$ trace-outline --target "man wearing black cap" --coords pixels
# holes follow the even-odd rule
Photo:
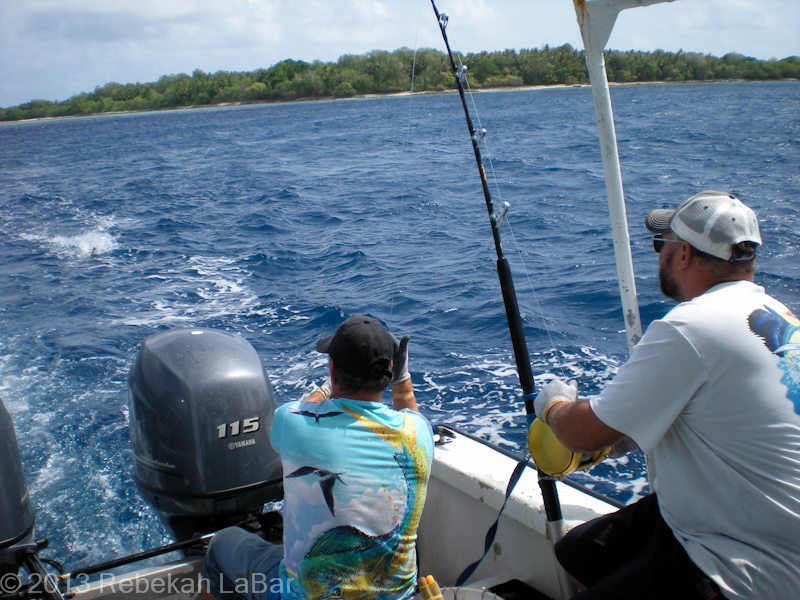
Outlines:
[[[574,452],[591,452],[611,446],[628,435],[647,455],[650,486],[654,493],[616,513],[586,523],[574,529],[555,546],[558,561],[585,589],[574,598],[644,598],[797,600],[800,594],[800,322],[788,309],[754,284],[755,255],[761,239],[755,213],[731,194],[709,191],[697,194],[674,210],[654,210],[645,219],[659,257],[659,276],[662,293],[680,303],[663,318],[652,323],[624,366],[598,397],[579,400],[576,385],[556,380],[544,386],[535,401],[536,416],[550,426],[561,443]]]
[[[408,364],[408,335],[398,342],[375,318],[354,315],[343,322],[334,334],[321,339],[316,350],[330,355],[328,380],[303,401],[284,404],[276,412],[270,432],[270,443],[281,455],[284,477],[284,546],[274,546],[235,527],[218,532],[210,546],[204,573],[213,596],[224,600],[232,590],[234,596],[251,600],[301,600],[324,597],[405,599],[413,596],[416,579],[416,532],[425,498],[433,452],[433,438],[431,424],[417,411]],[[391,383],[394,408],[390,409],[382,403],[382,393]]]

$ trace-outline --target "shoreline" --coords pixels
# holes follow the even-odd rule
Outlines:
[[[357,95],[346,97],[325,96],[321,97],[309,97],[290,100],[267,100],[224,102],[212,104],[205,104],[119,111],[111,111],[83,114],[65,115],[49,117],[37,117],[26,119],[0,121],[0,126],[8,124],[103,116],[147,113],[199,109],[236,107],[237,106],[254,106],[266,104],[287,104],[308,102],[339,101],[398,97],[414,95],[424,95],[458,93],[457,89],[436,91],[410,91]],[[709,84],[798,82],[800,79],[787,78],[776,80],[750,80],[742,79],[699,81],[695,80],[683,81],[652,81],[608,82],[610,87],[617,86],[664,85],[685,84]],[[507,86],[472,88],[468,90],[473,93],[533,91],[553,89],[576,88],[591,88],[591,83],[578,83],[574,84],[563,84],[520,86]]]

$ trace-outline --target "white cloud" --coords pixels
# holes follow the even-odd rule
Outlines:
[[[780,58],[800,54],[800,9],[789,0],[762,0],[755,2],[748,0],[683,0],[673,3],[626,11],[620,17],[608,45],[621,50],[651,50],[659,48],[674,51],[681,49],[719,56],[732,52],[736,52],[761,59]]]
[[[0,0],[0,106],[14,105],[35,98],[60,100],[114,80],[122,83],[154,81],[165,74],[205,70],[248,71],[287,59],[333,61],[343,54],[362,54],[374,49],[393,50],[403,46],[444,48],[429,0],[124,0]],[[672,3],[629,10],[621,14],[608,46],[617,49],[692,51],[721,55],[733,51],[763,59],[800,54],[800,15],[795,0],[682,0]],[[454,48],[462,52],[530,48],[568,43],[580,48],[581,44],[571,0],[437,0],[438,9],[451,15],[448,33]]]

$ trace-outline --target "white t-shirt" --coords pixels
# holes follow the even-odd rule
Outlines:
[[[680,303],[661,320],[654,321],[615,378],[590,405],[597,417],[607,425],[631,437],[647,455],[650,485],[657,495],[663,517],[696,565],[719,585],[726,597],[766,600],[800,600],[800,321],[784,306],[764,293],[764,289],[747,281],[722,283],[689,302]]]

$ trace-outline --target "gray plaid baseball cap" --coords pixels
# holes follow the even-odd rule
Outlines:
[[[709,190],[694,195],[674,210],[664,209],[657,209],[650,212],[645,219],[646,228],[654,233],[664,234],[671,232],[698,250],[724,260],[730,260],[734,246],[742,242],[751,242],[757,245],[762,244],[757,218],[753,211],[731,193]]]

